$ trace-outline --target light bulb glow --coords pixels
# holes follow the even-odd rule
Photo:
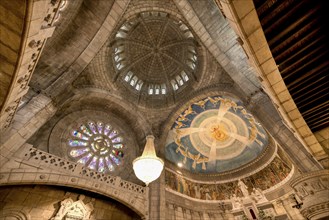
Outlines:
[[[150,135],[146,137],[146,143],[142,156],[141,156],[137,158],[133,161],[133,169],[137,178],[144,182],[147,185],[151,182],[155,180],[160,176],[163,169],[164,164],[163,160],[156,156],[155,150],[154,147],[154,136]]]

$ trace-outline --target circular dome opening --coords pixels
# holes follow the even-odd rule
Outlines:
[[[199,61],[197,49],[197,43],[190,29],[182,22],[171,17],[168,13],[162,12],[141,12],[138,16],[123,23],[115,35],[115,39],[113,45],[113,57],[114,67],[116,74],[115,78],[123,81],[126,86],[135,92],[150,96],[157,96],[166,95],[180,91],[184,88],[192,81],[196,80],[196,73]]]

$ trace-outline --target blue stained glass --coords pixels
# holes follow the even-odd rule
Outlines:
[[[81,131],[89,136],[92,136],[92,133],[88,127],[84,125],[81,125],[80,128]]]
[[[94,134],[97,134],[97,132],[95,124],[93,122],[89,122],[88,125],[90,129],[91,129]]]
[[[85,148],[83,149],[75,149],[70,151],[70,155],[73,157],[78,157],[87,152],[89,152],[89,148]]]
[[[99,133],[101,134],[103,131],[103,123],[101,122],[97,122],[97,126],[98,132]]]
[[[74,130],[72,133],[73,136],[84,140],[89,140],[89,138],[85,136],[81,133],[78,131]]]
[[[86,164],[92,156],[92,155],[90,152],[89,154],[85,156],[78,160],[79,163]]]
[[[108,134],[112,127],[108,124],[104,127],[104,132],[102,132],[106,135],[108,135]]]
[[[122,138],[121,137],[117,137],[113,139],[112,142],[114,143],[118,143],[122,142]]]
[[[69,145],[74,147],[79,146],[87,146],[88,144],[88,142],[86,142],[78,140],[69,140]]]
[[[114,172],[114,167],[112,163],[108,157],[105,158],[108,169],[108,170],[112,172],[113,170]]]
[[[105,170],[104,158],[100,157],[102,158],[99,158],[98,171],[99,172],[104,172]]]
[[[121,149],[125,146],[122,144],[114,144],[113,147],[117,149]]]
[[[92,169],[96,169],[97,163],[97,159],[98,159],[95,155],[90,163],[89,162],[88,168]]]
[[[121,163],[120,159],[116,157],[115,157],[111,152],[110,157],[112,160],[116,165],[120,165]]]
[[[113,130],[109,135],[108,134],[109,138],[111,138],[111,139],[117,135],[119,133],[115,130]]]

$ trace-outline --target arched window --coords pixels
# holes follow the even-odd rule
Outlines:
[[[160,94],[160,86],[159,85],[155,85],[155,94],[158,95]]]
[[[186,71],[182,71],[181,75],[185,82],[186,82],[190,79],[189,78],[185,72]]]
[[[181,87],[184,83],[182,79],[178,74],[176,77],[176,80]]]
[[[175,80],[171,80],[171,84],[172,86],[174,91],[178,90],[178,85],[176,81]]]
[[[136,84],[138,80],[137,76],[134,76],[130,82],[130,85],[134,87]]]
[[[153,94],[154,86],[153,85],[149,85],[148,94],[151,95]]]
[[[164,94],[162,95],[166,94],[166,86],[167,85],[163,84],[161,86],[161,94]]]
[[[143,83],[143,81],[141,80],[139,80],[135,88],[136,88],[136,90],[140,91],[142,87]]]
[[[124,80],[127,82],[129,82],[132,77],[132,75],[133,75],[131,71],[129,71],[125,77]]]

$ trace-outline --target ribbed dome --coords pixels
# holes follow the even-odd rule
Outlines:
[[[164,95],[181,89],[192,80],[194,80],[198,62],[198,55],[196,47],[196,42],[190,30],[182,21],[178,21],[170,17],[169,14],[162,12],[143,12],[136,17],[124,23],[117,32],[113,46],[113,59],[116,72],[116,79],[120,78],[130,85],[129,87],[139,92],[144,91],[144,94],[153,95]]]

